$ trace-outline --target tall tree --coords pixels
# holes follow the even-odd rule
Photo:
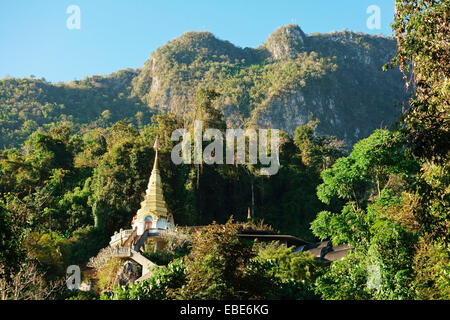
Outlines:
[[[447,38],[450,33],[450,25],[448,21],[448,15],[450,11],[450,0],[396,0],[396,7],[395,20],[393,26],[398,41],[398,52],[390,65],[398,64],[404,73],[407,80],[407,87],[413,86],[414,91],[404,118],[403,129],[406,133],[409,145],[422,162],[422,173],[418,182],[418,192],[421,196],[419,205],[415,211],[415,215],[422,225],[425,232],[433,234],[435,239],[443,237],[449,242],[450,196],[450,129],[450,43]]]
[[[450,33],[450,25],[448,19],[448,15],[450,11],[450,2],[446,0],[396,0],[396,9],[393,27],[398,43],[398,51],[391,64],[397,64],[404,73],[407,80],[407,88],[412,87],[414,91],[409,107],[404,117],[405,128],[409,139],[417,155],[430,159],[447,161],[449,156],[450,140],[450,43],[448,38]]]

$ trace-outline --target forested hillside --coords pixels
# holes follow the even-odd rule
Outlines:
[[[278,28],[261,47],[255,48],[239,48],[226,41],[219,40],[208,32],[188,32],[155,51],[133,82],[135,92],[151,109],[168,111],[183,116],[195,100],[195,92],[200,88],[208,87],[215,88],[221,95],[214,105],[222,110],[229,127],[240,127],[244,125],[255,125],[282,129],[291,136],[297,126],[306,124],[311,118],[318,118],[320,122],[317,129],[319,133],[336,135],[350,146],[357,141],[368,136],[375,128],[388,127],[401,115],[401,104],[407,100],[400,73],[394,70],[383,72],[382,67],[395,54],[395,40],[387,38],[344,31],[330,34],[314,34],[307,37],[296,24]]]
[[[84,128],[104,127],[122,119],[126,119],[130,122],[139,127],[150,121],[149,109],[138,99],[131,96],[131,81],[137,75],[137,71],[131,70],[123,70],[108,76],[93,76],[80,81],[75,81],[68,83],[52,84],[42,79],[4,79],[0,81],[0,144],[1,148],[19,146],[32,133],[37,130],[48,131],[48,129],[56,124],[70,122],[77,131]]]
[[[317,133],[335,135],[349,146],[366,137],[376,128],[387,128],[400,116],[402,104],[407,100],[400,73],[394,70],[383,72],[381,67],[395,54],[395,43],[393,39],[345,31],[328,34],[305,35],[297,25],[289,25],[277,29],[264,44],[257,48],[239,48],[229,42],[218,39],[210,32],[188,32],[157,49],[140,70],[122,70],[108,76],[95,76],[68,83],[51,84],[42,79],[5,79],[0,81],[1,133],[0,147],[18,146],[35,130],[48,130],[52,125],[63,122],[71,122],[75,130],[90,127],[107,126],[123,118],[138,127],[150,122],[151,114],[172,112],[183,119],[195,108],[196,91],[203,88],[213,88],[222,95],[214,102],[214,106],[223,112],[228,127],[240,127],[254,125],[264,128],[275,128],[283,130],[292,137],[296,127],[307,124],[309,120],[319,119]]]

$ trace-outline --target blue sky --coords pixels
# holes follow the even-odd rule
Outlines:
[[[365,33],[390,35],[395,0],[220,0],[79,0],[0,0],[0,79],[8,75],[12,77],[27,77],[34,75],[52,82],[69,81],[96,74],[108,74],[124,68],[140,68],[156,48],[187,31],[211,30],[219,39],[227,40],[241,47],[255,47],[261,45],[277,27],[291,23],[298,24],[305,33],[338,31],[346,28],[352,31],[360,31]],[[65,24],[70,15],[65,12],[70,5],[77,5],[81,12],[81,29],[69,30]],[[377,5],[381,10],[381,29],[368,29],[366,22],[370,15],[366,11],[370,5]]]

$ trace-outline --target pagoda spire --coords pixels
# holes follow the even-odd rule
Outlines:
[[[153,167],[144,199],[141,203],[141,207],[137,213],[137,220],[145,219],[146,217],[151,216],[155,220],[161,218],[165,218],[169,217],[166,203],[164,198],[162,184],[160,175],[159,171],[158,160],[158,152],[160,149],[159,139],[157,137],[153,147],[155,151],[155,158]]]
[[[160,150],[160,146],[159,139],[158,136],[155,140],[155,142],[153,148],[155,151],[155,158],[154,163],[153,170],[158,170],[158,151]]]

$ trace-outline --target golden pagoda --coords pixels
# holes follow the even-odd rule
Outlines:
[[[132,222],[133,229],[137,227],[137,234],[142,235],[145,230],[156,229],[168,229],[173,227],[173,220],[172,215],[168,213],[167,206],[164,198],[162,184],[158,166],[158,152],[160,149],[159,139],[157,138],[154,145],[155,157],[153,168],[144,199],[141,203],[141,206]]]

